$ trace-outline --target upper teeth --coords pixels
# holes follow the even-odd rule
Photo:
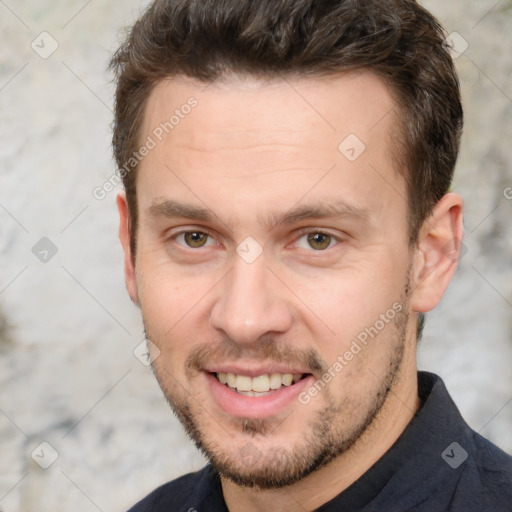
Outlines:
[[[237,375],[230,373],[222,373],[220,372],[216,374],[219,381],[240,392],[253,392],[262,393],[278,389],[283,385],[288,386],[298,381],[302,376],[302,374],[279,374],[277,373],[260,375],[252,378],[250,376],[242,375]]]

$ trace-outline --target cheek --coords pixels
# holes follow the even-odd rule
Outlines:
[[[211,276],[204,275],[200,273],[183,275],[178,268],[170,268],[168,263],[160,264],[140,259],[137,277],[142,314],[148,337],[158,345],[163,354],[172,354],[173,366],[180,354],[188,354],[192,348],[206,338],[208,333],[206,332],[209,315],[208,311],[214,292],[215,279]]]
[[[167,327],[167,329],[171,328],[179,313],[180,302],[178,298],[181,294],[180,286],[172,281],[168,276],[160,275],[154,271],[148,272],[141,270],[138,275],[138,286],[143,318],[149,320],[152,324],[161,325],[162,328]]]
[[[179,287],[170,283],[165,283],[147,280],[143,282],[143,291],[141,295],[141,308],[146,337],[157,347],[157,356],[153,363],[154,370],[161,384],[170,389],[175,387],[175,380],[182,381],[185,364],[191,346],[198,333],[190,329],[191,312],[181,297]]]
[[[397,301],[401,299],[405,282],[403,275],[393,276],[386,272],[384,276],[378,276],[369,269],[352,269],[352,271],[341,271],[338,276],[333,275],[321,282],[301,286],[299,296],[314,314],[319,317],[336,336],[344,336],[350,332],[354,335],[354,330],[366,328],[368,322],[373,323]]]
[[[188,318],[193,312],[192,306],[197,300],[183,292],[192,288],[186,287],[170,273],[162,271],[164,267],[155,265],[145,265],[140,260],[137,276],[140,304],[143,319],[147,337],[157,345],[162,353],[173,351],[180,346],[175,341],[183,336],[182,329]]]
[[[155,317],[156,320],[163,319],[170,321],[180,314],[190,300],[188,296],[193,296],[198,290],[198,278],[186,278],[176,265],[171,264],[163,248],[159,247],[152,248],[150,244],[146,244],[145,250],[139,252],[137,263],[137,283],[139,294],[143,307],[151,317]]]
[[[302,284],[298,295],[307,307],[301,307],[303,314],[301,322],[307,324],[313,333],[313,342],[327,363],[331,364],[346,353],[350,361],[349,367],[343,369],[346,374],[361,370],[368,358],[380,358],[394,343],[389,337],[395,338],[396,327],[392,319],[396,317],[397,308],[406,307],[401,304],[406,279],[405,272],[400,265],[361,265],[330,274],[328,278]],[[363,348],[359,350],[352,342],[356,342]]]

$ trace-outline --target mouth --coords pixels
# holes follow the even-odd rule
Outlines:
[[[283,414],[288,410],[295,407],[299,404],[298,397],[303,390],[312,385],[315,379],[311,373],[262,373],[261,370],[253,372],[249,375],[242,373],[214,371],[203,371],[206,386],[213,399],[214,407],[218,407],[221,411],[235,417],[250,418],[268,418]]]
[[[310,374],[275,373],[267,374],[263,374],[253,377],[246,375],[218,372],[213,374],[220,383],[237,392],[238,394],[250,397],[256,397],[265,396],[277,392],[282,388],[291,386],[309,375]]]

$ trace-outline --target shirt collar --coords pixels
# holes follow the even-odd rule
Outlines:
[[[418,392],[421,403],[420,408],[402,434],[386,453],[364,474],[354,483],[332,500],[319,508],[317,512],[353,512],[359,510],[389,510],[390,503],[397,510],[407,510],[431,496],[440,484],[448,485],[451,480],[459,478],[459,474],[453,470],[442,456],[446,449],[455,442],[469,450],[471,432],[450,396],[441,378],[429,372],[418,372]]]

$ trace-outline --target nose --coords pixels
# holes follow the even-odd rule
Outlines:
[[[265,335],[287,332],[291,327],[292,323],[291,305],[287,302],[283,285],[267,267],[263,257],[249,264],[237,256],[233,268],[222,282],[222,286],[218,290],[218,297],[212,308],[210,318],[211,325],[216,329],[221,330],[233,341],[240,345],[247,345],[256,343]]]

